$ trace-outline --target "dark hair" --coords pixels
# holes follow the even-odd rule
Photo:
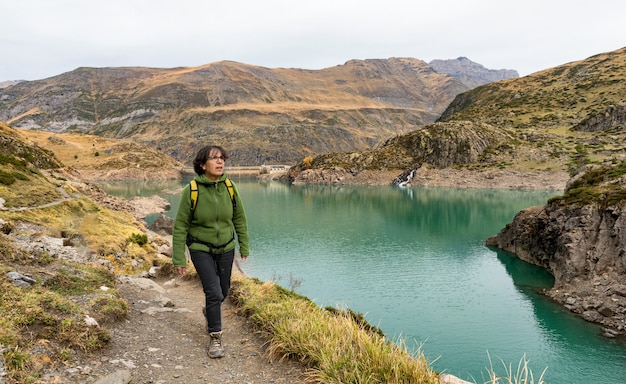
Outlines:
[[[194,160],[193,159],[193,164],[194,170],[196,174],[201,175],[205,173],[205,171],[201,166],[205,164],[212,152],[214,153],[219,151],[221,155],[224,159],[228,159],[228,155],[224,148],[220,146],[213,145],[209,145],[200,149],[197,154]]]

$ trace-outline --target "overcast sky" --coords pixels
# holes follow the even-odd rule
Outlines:
[[[318,69],[340,65],[351,59],[413,57],[427,62],[436,59],[453,59],[463,56],[490,69],[516,69],[522,76],[541,70],[626,46],[626,1],[622,0],[412,0],[175,0],[0,0],[0,80],[35,80],[50,77],[82,67],[142,66],[164,68],[201,65],[224,60],[230,60],[272,68],[283,67]]]

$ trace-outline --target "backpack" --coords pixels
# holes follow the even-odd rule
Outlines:
[[[199,192],[197,182],[195,179],[190,181],[190,190],[191,206],[191,210],[189,218],[190,224],[193,219],[195,211],[197,204]],[[232,183],[230,179],[226,178],[224,181],[228,190],[231,200],[233,207],[233,212],[236,208],[236,203],[234,193],[234,188]]]

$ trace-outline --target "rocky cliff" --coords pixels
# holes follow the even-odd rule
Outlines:
[[[528,208],[522,211],[497,235],[488,239],[487,244],[515,254],[521,259],[545,268],[555,276],[555,286],[546,294],[573,312],[579,314],[586,320],[601,324],[605,327],[605,335],[612,336],[626,332],[626,199],[626,162],[586,168],[570,180],[563,196],[552,199],[544,206]]]

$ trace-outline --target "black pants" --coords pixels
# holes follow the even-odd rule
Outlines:
[[[222,330],[221,319],[221,304],[228,294],[230,288],[232,267],[234,258],[234,250],[222,254],[214,255],[204,252],[191,252],[191,259],[202,283],[205,299],[206,316],[208,328],[208,332],[217,332]]]

